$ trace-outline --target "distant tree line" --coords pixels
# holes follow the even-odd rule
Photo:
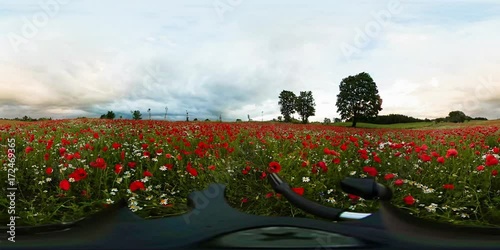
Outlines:
[[[357,120],[360,122],[378,124],[386,124],[405,123],[425,122],[429,122],[432,120],[428,119],[422,119],[411,117],[406,115],[398,114],[390,114],[388,115],[380,115],[376,117],[367,118],[365,117],[361,117],[361,118]],[[352,122],[352,119],[349,119],[348,122]]]
[[[43,121],[52,120],[52,118],[51,117],[47,118],[46,117],[36,118],[32,118],[26,115],[21,118],[16,117],[16,118],[13,119],[1,118],[3,120],[7,120],[24,121]]]

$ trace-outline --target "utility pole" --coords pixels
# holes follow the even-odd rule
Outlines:
[[[261,111],[261,120],[263,123],[263,111]]]
[[[149,115],[149,120],[151,120],[151,109],[149,107],[148,111]]]
[[[167,120],[167,117],[168,107],[165,107],[165,118],[163,119]]]
[[[186,121],[189,121],[188,111],[186,109]]]

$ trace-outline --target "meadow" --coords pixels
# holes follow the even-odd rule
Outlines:
[[[500,163],[500,124],[493,122],[474,123],[456,126],[431,124],[380,126],[376,128],[350,128],[345,125],[294,124],[255,122],[226,123],[216,122],[184,122],[84,119],[18,123],[0,123],[0,160],[0,182],[4,187],[9,184],[8,169],[15,169],[17,221],[18,225],[38,225],[74,221],[101,210],[123,198],[128,200],[129,208],[143,218],[153,218],[183,214],[188,211],[187,196],[192,191],[205,189],[212,182],[227,184],[227,199],[232,206],[244,212],[259,215],[313,217],[292,206],[271,188],[266,179],[267,173],[277,172],[301,195],[325,205],[360,212],[372,212],[377,210],[378,204],[341,191],[339,184],[344,177],[373,178],[394,190],[393,204],[418,217],[449,223],[487,226],[500,225]],[[0,198],[0,220],[8,220],[6,209],[9,202],[2,186]],[[8,155],[10,146],[15,150],[15,154]]]

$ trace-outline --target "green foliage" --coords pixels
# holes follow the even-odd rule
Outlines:
[[[114,119],[116,116],[114,112],[112,111],[108,111],[106,115],[106,118],[109,119]]]
[[[136,120],[140,120],[142,119],[142,115],[140,111],[138,110],[134,110],[136,111],[131,111],[132,117],[132,119]]]
[[[459,111],[453,111],[451,112],[450,112],[447,118],[446,117],[447,121],[457,123],[463,123],[467,118],[467,116],[463,113],[465,112]]]
[[[331,123],[331,119],[327,118],[324,118],[324,122],[322,123],[326,124],[330,124]]]
[[[291,122],[291,115],[295,113],[295,109],[296,95],[291,91],[283,90],[280,94],[279,99],[280,99],[278,103],[280,105],[280,109],[281,113],[284,117],[284,121],[287,122]]]
[[[109,119],[111,120],[115,118],[116,116],[114,112],[113,111],[109,111],[105,114],[102,114],[100,117],[100,119]]]
[[[311,91],[301,91],[299,96],[297,98],[295,104],[295,109],[300,116],[301,116],[302,122],[304,124],[308,123],[308,117],[316,115],[315,114],[315,104],[313,96]]]
[[[340,114],[342,119],[346,120],[353,119],[352,127],[356,127],[357,121],[361,118],[367,118],[376,117],[382,109],[382,99],[380,98],[376,84],[368,73],[363,72],[354,76],[350,76],[342,80],[339,87],[340,92],[337,96],[337,100],[336,104],[338,113]]]

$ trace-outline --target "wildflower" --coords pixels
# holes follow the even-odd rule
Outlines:
[[[302,187],[298,187],[296,188],[292,188],[293,191],[298,194],[302,196],[304,193],[304,188]]]
[[[458,151],[455,149],[449,149],[448,151],[447,149],[446,158],[448,158],[458,156]]]
[[[164,198],[166,199],[163,199],[159,202],[161,203],[159,204],[164,206],[168,204],[168,198]]]
[[[145,187],[143,182],[139,181],[135,181],[131,183],[129,188],[131,192],[134,192],[139,189],[144,190],[145,190]]]
[[[303,176],[302,181],[307,183],[308,181],[309,183],[310,179],[309,177],[304,177]]]
[[[274,162],[270,162],[269,165],[268,171],[272,173],[279,173],[281,170],[281,166],[278,162],[272,161]]]
[[[432,203],[428,206],[424,208],[429,212],[435,212],[437,207],[438,207],[438,205],[434,203]]]
[[[70,184],[68,180],[62,180],[59,185],[60,188],[65,191],[68,191],[70,187]]]
[[[388,173],[390,174],[386,174],[384,177],[385,180],[389,180],[394,178],[396,176],[392,173]]]
[[[404,183],[405,182],[401,179],[397,179],[394,183],[394,185],[399,186],[403,185]]]
[[[403,199],[404,202],[408,205],[413,205],[415,202],[414,196],[413,198],[411,195],[407,195],[409,196],[405,196]]]
[[[437,162],[443,164],[444,164],[445,160],[445,158],[440,156],[440,157],[437,158]]]
[[[488,156],[487,154],[485,158],[486,160],[485,165],[488,166],[493,166],[498,164],[499,162],[499,161],[494,155],[490,154],[488,154]]]
[[[363,171],[367,173],[368,175],[373,176],[377,176],[378,172],[375,167],[365,166],[364,168],[363,166]]]
[[[145,172],[144,170],[143,176],[148,177],[152,177],[153,176],[151,172],[147,170]]]
[[[122,169],[123,171],[123,166],[121,164],[117,164],[116,163],[114,172],[117,174],[121,173]]]

